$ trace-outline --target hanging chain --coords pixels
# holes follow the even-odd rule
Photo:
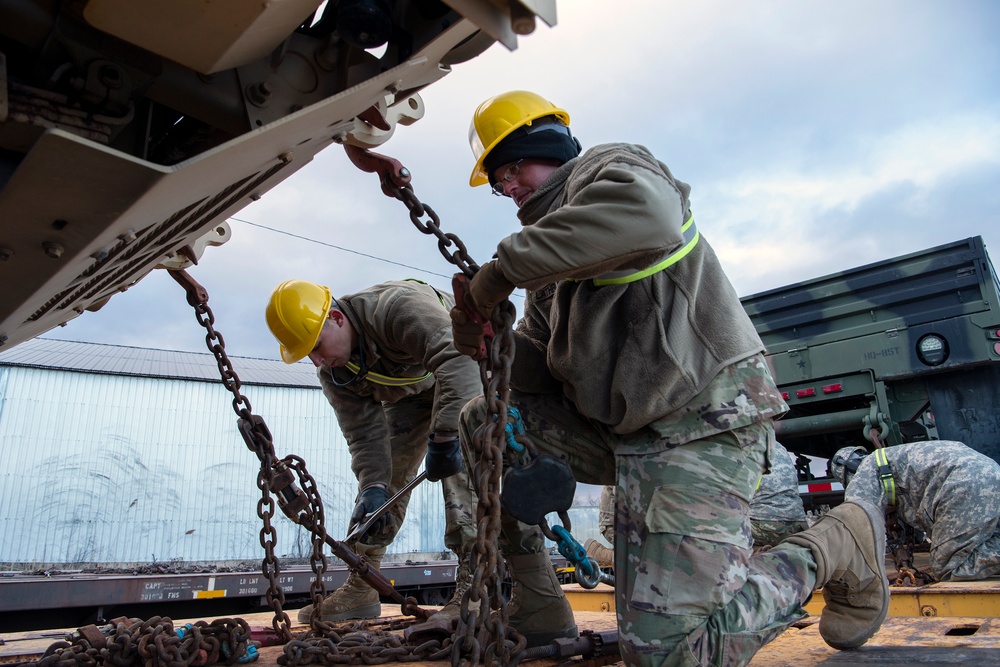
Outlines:
[[[434,209],[418,200],[411,185],[393,188],[393,196],[402,201],[409,211],[410,219],[416,228],[423,233],[437,237],[439,250],[445,259],[460,269],[464,274],[470,278],[481,268],[469,255],[465,245],[458,236],[452,233],[444,233],[440,228],[440,220]],[[453,244],[456,249],[452,252],[447,251]],[[426,214],[427,222],[421,220]]]
[[[471,555],[472,583],[463,596],[451,656],[453,666],[466,665],[518,665],[527,641],[509,625],[507,602],[501,591],[507,574],[505,561],[499,555],[497,545],[500,529],[500,482],[504,460],[511,367],[514,355],[513,327],[516,313],[513,305],[507,299],[492,312],[491,321],[495,335],[490,344],[487,357],[479,362],[487,410],[487,419],[474,434],[472,447],[480,455],[472,473],[474,486],[479,499],[477,509],[477,538]],[[472,278],[480,267],[469,255],[465,245],[457,235],[443,232],[436,212],[417,198],[410,183],[410,173],[396,160],[348,145],[344,146],[351,161],[362,170],[378,174],[385,194],[400,200],[408,209],[411,222],[420,232],[437,237],[439,251],[446,260],[460,269],[465,276]]]
[[[186,288],[188,303],[194,308],[197,320],[206,330],[206,345],[215,357],[223,385],[233,394],[233,408],[238,417],[238,429],[249,447],[257,456],[261,465],[257,480],[261,495],[258,505],[258,515],[261,519],[260,543],[265,554],[262,564],[262,573],[269,582],[266,598],[274,613],[272,624],[274,629],[286,642],[291,639],[290,620],[282,608],[285,600],[283,591],[277,580],[280,572],[280,563],[274,552],[277,536],[272,520],[276,508],[271,492],[274,481],[277,462],[273,443],[269,430],[261,417],[253,414],[250,402],[241,392],[241,382],[225,350],[225,339],[214,328],[214,315],[208,305],[208,292],[199,285],[184,271],[171,270],[170,274],[180,285]]]
[[[526,640],[509,625],[508,605],[502,590],[507,574],[505,561],[499,555],[497,544],[500,531],[500,487],[506,444],[507,411],[511,367],[514,355],[513,329],[515,314],[514,306],[506,300],[492,312],[491,320],[496,334],[491,343],[487,358],[479,362],[487,409],[487,420],[474,432],[472,448],[480,454],[472,476],[479,500],[477,507],[477,536],[472,555],[473,574],[472,583],[463,597],[454,637],[452,667],[463,665],[517,665],[526,646]]]
[[[217,362],[223,383],[234,396],[233,407],[239,417],[238,428],[247,445],[262,462],[257,484],[262,493],[257,512],[263,523],[259,540],[265,552],[262,569],[270,584],[266,597],[275,614],[272,623],[275,630],[285,641],[285,653],[277,660],[283,665],[291,666],[316,662],[320,652],[303,648],[340,641],[337,626],[316,618],[303,639],[292,641],[291,621],[283,610],[284,593],[277,581],[281,564],[273,552],[277,539],[271,520],[274,515],[274,497],[278,496],[280,508],[285,515],[312,533],[311,565],[315,576],[309,587],[314,605],[321,602],[326,593],[323,576],[328,568],[322,545],[330,543],[336,553],[350,566],[363,568],[362,578],[382,594],[391,594],[400,602],[403,613],[417,616],[420,621],[429,613],[419,608],[413,598],[403,598],[377,570],[370,571],[365,561],[352,552],[343,544],[331,539],[325,529],[325,511],[315,480],[306,469],[304,460],[293,455],[277,460],[271,435],[262,417],[253,414],[249,400],[241,392],[241,382],[226,353],[224,340],[214,327],[214,316],[208,305],[208,292],[184,271],[170,271],[173,278],[187,290],[189,304],[194,307],[198,321],[207,330],[206,341]],[[341,650],[324,649],[331,656],[322,660],[346,663],[371,663],[384,653],[384,662],[404,653],[422,656],[441,649],[441,645],[403,646],[394,633],[366,630],[363,635],[368,640],[366,649],[357,648],[357,635]],[[300,488],[293,483],[297,476]],[[411,618],[406,624],[416,622]]]

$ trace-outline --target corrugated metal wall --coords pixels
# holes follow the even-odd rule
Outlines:
[[[259,560],[262,553],[259,538],[261,522],[257,515],[259,461],[238,435],[231,394],[219,383],[68,372],[55,370],[0,366],[0,547],[0,563],[74,564],[166,562],[177,558],[187,562]],[[273,433],[277,455],[297,454],[304,459],[324,498],[329,533],[343,537],[357,488],[347,449],[332,410],[319,389],[243,385],[242,391]],[[443,551],[444,514],[440,483],[423,483],[413,493],[407,517],[390,553]],[[276,510],[277,555],[284,558],[307,557],[310,551],[309,536]]]

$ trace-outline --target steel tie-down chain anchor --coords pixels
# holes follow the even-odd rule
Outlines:
[[[596,561],[588,557],[584,548],[571,535],[571,524],[568,512],[574,498],[576,483],[572,471],[566,463],[550,455],[539,454],[531,442],[525,437],[520,415],[516,408],[508,408],[507,437],[508,453],[503,478],[501,503],[510,515],[527,525],[538,525],[545,536],[557,544],[558,551],[573,565],[577,582],[586,589],[594,589],[601,581],[614,586],[614,575],[602,572]],[[563,523],[550,528],[545,516],[555,512]]]

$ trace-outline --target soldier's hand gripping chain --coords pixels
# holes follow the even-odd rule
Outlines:
[[[474,308],[470,293],[470,279],[463,273],[456,273],[452,280],[453,291],[456,301],[456,306],[449,312],[452,320],[453,344],[460,353],[470,357],[476,361],[481,361],[487,358],[487,348],[494,337],[492,325],[487,318],[479,314]]]
[[[485,332],[486,324],[471,320],[466,312],[455,306],[450,312],[452,323],[453,343],[455,347],[461,354],[471,357],[477,361],[485,358],[486,353]]]
[[[502,271],[497,261],[491,261],[480,268],[471,280],[468,292],[464,298],[465,303],[488,321],[495,307],[504,301],[513,292],[515,285],[509,281]]]
[[[431,434],[428,441],[428,448],[425,457],[425,469],[427,473],[427,479],[432,482],[454,475],[461,471],[464,467],[460,449],[460,442],[458,437],[442,442],[436,442]]]
[[[382,507],[390,499],[387,490],[379,486],[373,486],[365,489],[360,493],[357,503],[351,515],[349,530],[364,520],[366,516]],[[389,513],[385,513],[374,522],[360,539],[363,541],[367,538],[374,536],[386,529],[389,524],[390,518]]]

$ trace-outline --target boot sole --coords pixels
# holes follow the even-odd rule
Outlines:
[[[878,631],[887,615],[889,604],[890,592],[885,567],[886,543],[886,535],[883,527],[883,531],[873,530],[875,546],[875,567],[872,568],[880,578],[883,594],[883,605],[876,619],[863,631],[847,640],[831,640],[824,635],[823,638],[828,645],[839,650],[848,650],[860,647],[864,644]],[[851,501],[864,510],[873,528],[884,524],[884,514],[869,503],[864,501]],[[874,564],[868,562],[869,566]]]
[[[579,633],[576,625],[571,626],[573,627],[564,630],[544,632],[529,632],[521,633],[526,641],[526,648],[533,648],[546,645],[557,639],[568,638],[573,639],[578,637]]]
[[[371,619],[380,617],[381,611],[381,602],[376,602],[371,604],[351,609],[335,614],[324,614],[321,619],[327,622],[335,622],[344,620],[367,619]]]
[[[381,603],[377,602],[371,604],[351,609],[335,614],[325,614],[320,618],[324,621],[329,623],[347,620],[361,620],[377,618],[381,616]],[[299,611],[297,618],[300,623],[309,623],[311,619],[311,613],[312,607],[305,607]]]

